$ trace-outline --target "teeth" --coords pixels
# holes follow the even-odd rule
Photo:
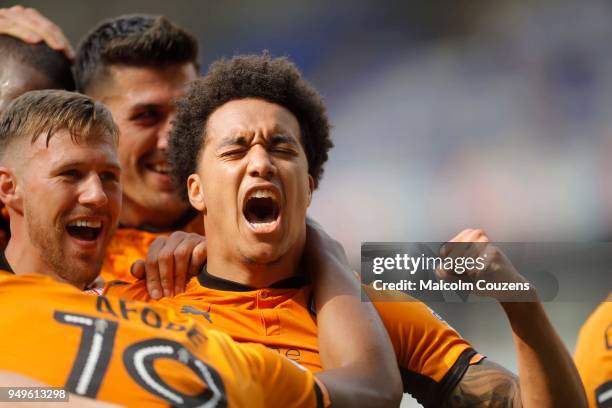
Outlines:
[[[76,220],[69,223],[68,226],[75,227],[99,228],[102,226],[102,222],[98,220]]]
[[[152,164],[152,169],[157,172],[164,173],[169,173],[171,170],[171,168],[169,164],[154,164],[153,166]]]
[[[248,197],[248,199],[255,198],[270,198],[274,200],[276,203],[276,197],[272,191],[263,189],[261,190],[256,190],[250,193]]]
[[[267,227],[272,226],[277,221],[271,221],[273,222],[259,223],[248,223],[255,229],[263,229]]]

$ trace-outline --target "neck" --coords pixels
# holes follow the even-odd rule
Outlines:
[[[160,210],[158,209],[152,210],[136,203],[128,197],[123,194],[123,200],[119,223],[124,226],[131,227],[136,227],[149,226],[159,228],[171,228],[178,222],[188,209],[188,207],[182,203],[178,205],[170,205]]]
[[[275,261],[266,263],[257,263],[240,256],[224,253],[223,249],[216,248],[217,242],[211,237],[207,235],[207,269],[208,273],[214,276],[256,288],[263,288],[268,287],[276,282],[301,274],[300,263],[305,241],[305,236],[300,239],[288,251]]]
[[[48,276],[57,281],[71,284],[81,289],[85,288],[67,281],[57,274],[49,264],[44,261],[44,257],[41,251],[37,246],[33,245],[31,240],[23,223],[16,220],[17,216],[11,214],[10,220],[11,237],[5,250],[5,256],[15,275],[37,275]]]

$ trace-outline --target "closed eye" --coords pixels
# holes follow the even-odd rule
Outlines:
[[[79,179],[82,177],[82,173],[78,170],[74,169],[69,169],[71,170],[67,170],[60,173],[60,176],[70,179]]]
[[[270,150],[274,153],[277,153],[285,155],[297,155],[297,152],[293,149],[285,147],[276,147]]]
[[[112,172],[104,172],[100,174],[100,179],[103,181],[117,181],[119,180],[119,176],[116,174]]]
[[[235,149],[223,152],[220,155],[220,157],[225,158],[235,158],[243,156],[246,152],[246,149],[242,148],[240,149]]]

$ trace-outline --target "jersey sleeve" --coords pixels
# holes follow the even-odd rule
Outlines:
[[[409,393],[426,407],[436,407],[446,400],[462,378],[470,364],[479,363],[484,357],[474,350],[469,342],[464,339],[438,315],[422,302],[400,292],[388,292],[377,291],[370,287],[364,286],[365,291],[372,301],[380,316],[388,332],[397,357],[405,392]]]
[[[311,372],[298,364],[259,344],[238,344],[242,348],[246,355],[253,373],[257,375],[254,380],[262,384],[265,401],[265,406],[315,407],[319,408],[331,406],[328,392],[324,384],[317,380]]]

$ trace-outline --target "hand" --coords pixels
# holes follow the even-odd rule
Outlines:
[[[350,264],[344,248],[341,243],[337,241],[326,232],[321,225],[311,218],[306,218],[306,245],[304,248],[304,260],[310,270],[316,275],[319,270],[318,266],[326,257],[346,266],[346,270],[350,270]],[[351,271],[351,276],[354,274]]]
[[[63,52],[69,60],[74,60],[75,53],[65,35],[59,27],[33,8],[26,8],[18,5],[10,8],[0,9],[0,34],[6,34],[30,44],[35,44],[44,41],[51,48],[57,51]]]
[[[436,274],[439,279],[450,281],[466,280],[474,284],[474,289],[472,293],[482,296],[495,298],[500,301],[521,300],[535,300],[535,292],[533,287],[514,267],[510,261],[498,247],[490,243],[489,237],[482,229],[465,229],[440,248],[440,254],[442,258],[452,258],[456,260],[460,258],[471,258],[475,260],[480,259],[480,265],[473,265],[461,271],[456,263],[454,269],[436,268]],[[477,281],[484,281],[488,284],[493,284],[488,288],[478,288]],[[504,284],[516,284],[514,289]]]
[[[146,279],[147,290],[153,299],[158,299],[164,296],[174,296],[184,291],[186,283],[189,279],[199,273],[206,260],[207,253],[206,238],[196,233],[188,233],[181,231],[176,231],[169,236],[156,238],[150,246],[145,260],[137,260],[131,267],[131,274],[138,279]]]

